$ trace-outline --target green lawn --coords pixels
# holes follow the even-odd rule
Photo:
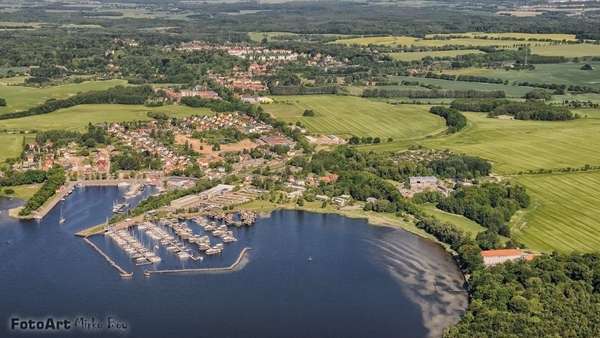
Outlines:
[[[396,139],[412,139],[421,138],[427,135],[439,132],[445,129],[445,123],[441,118],[429,113],[427,106],[411,105],[394,106],[389,104],[351,96],[319,95],[307,95],[303,96],[276,96],[274,104],[264,105],[265,110],[281,120],[294,123],[299,120],[311,133],[334,134],[345,136],[351,135],[381,137],[383,142],[389,137]],[[303,117],[302,115],[305,109],[312,109],[317,114],[313,117]]]
[[[531,248],[543,251],[549,251],[556,250],[566,252],[575,250],[583,252],[597,251],[600,246],[600,179],[600,172],[523,176],[516,179],[526,186],[528,192],[532,198],[532,205],[525,214],[513,220],[512,231],[516,238]]]
[[[186,116],[197,114],[210,114],[210,110],[203,108],[194,108],[178,105],[159,107],[147,107],[140,105],[92,104],[94,105],[81,105],[56,111],[51,113],[15,119],[4,120],[0,120],[0,129],[19,130],[44,130],[59,129],[82,130],[90,123],[114,122],[140,120],[150,120],[147,116],[147,112],[152,111],[167,113],[175,117]]]
[[[572,121],[530,121],[506,120],[487,118],[485,113],[464,113],[469,121],[469,125],[459,133],[430,138],[412,143],[417,143],[431,148],[450,149],[456,152],[465,153],[480,156],[493,162],[493,171],[504,174],[530,170],[571,167],[580,167],[586,164],[600,165],[600,153],[597,146],[600,142],[600,111],[588,110],[579,112],[590,117]],[[395,150],[404,149],[408,146],[408,142],[393,142],[375,146],[362,147],[366,150]]]
[[[480,232],[484,231],[485,228],[473,221],[461,215],[458,215],[446,212],[437,208],[432,204],[426,204],[422,206],[424,212],[430,215],[443,222],[453,224],[463,231],[470,234],[474,238]]]
[[[0,196],[14,197],[23,200],[28,200],[38,191],[42,184],[29,184],[31,185],[10,186],[0,187]],[[11,189],[15,192],[12,194],[6,193],[6,189]]]
[[[512,71],[508,71],[501,69],[467,68],[454,71],[448,71],[448,73],[483,76],[503,79],[511,82],[520,82],[524,81],[542,83],[547,83],[570,84],[600,87],[600,62],[591,62],[595,70],[584,71],[580,69],[585,63],[540,64],[535,66],[535,70]]]
[[[407,61],[420,60],[426,57],[433,57],[431,58],[440,57],[454,57],[462,55],[473,54],[482,54],[483,52],[479,50],[473,49],[468,49],[464,50],[460,50],[438,51],[416,52],[412,52],[388,53],[393,59],[401,61]]]
[[[78,83],[44,87],[40,88],[21,86],[10,86],[0,82],[0,97],[5,98],[8,106],[0,107],[0,114],[28,109],[34,106],[38,105],[51,98],[60,99],[69,97],[80,92],[108,89],[117,85],[124,85],[128,82],[124,80],[110,80],[106,81],[89,81]]]

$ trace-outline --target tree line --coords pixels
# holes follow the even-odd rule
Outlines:
[[[543,102],[529,100],[525,102],[520,102],[505,100],[454,100],[449,107],[462,111],[488,112],[489,117],[495,117],[501,115],[508,115],[512,116],[516,119],[523,120],[534,120],[557,121],[573,120],[580,116],[571,112],[567,107],[550,105]]]
[[[420,98],[502,98],[506,97],[505,92],[500,90],[487,91],[475,90],[440,90],[436,89],[432,90],[412,90],[385,88],[368,88],[363,90],[362,97],[381,97],[390,98],[397,97]]]

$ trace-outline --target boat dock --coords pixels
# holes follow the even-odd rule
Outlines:
[[[236,270],[243,262],[243,260],[246,256],[248,251],[253,248],[247,247],[241,251],[239,256],[236,261],[229,266],[228,267],[212,268],[185,269],[165,270],[145,270],[144,275],[148,277],[154,274],[172,274],[195,273],[218,273],[231,272]]]
[[[132,272],[128,272],[126,271],[115,262],[98,247],[92,242],[86,238],[82,239],[87,243],[96,251],[102,256],[106,259],[106,261],[110,264],[119,272],[121,277],[124,278],[131,278],[133,274]]]

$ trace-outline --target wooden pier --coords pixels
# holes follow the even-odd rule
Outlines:
[[[131,278],[133,274],[132,272],[128,272],[126,271],[115,262],[107,255],[97,246],[92,242],[86,238],[82,239],[87,243],[102,256],[119,272],[121,277],[124,278]]]
[[[163,270],[145,270],[144,275],[149,277],[152,274],[172,274],[195,273],[217,273],[232,272],[241,264],[247,253],[252,248],[246,247],[241,251],[239,256],[236,261],[227,267],[215,268],[209,268],[187,269]]]

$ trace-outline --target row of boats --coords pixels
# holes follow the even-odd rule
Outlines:
[[[197,245],[198,249],[208,255],[212,255],[219,254],[223,251],[224,245],[223,243],[228,243],[237,241],[232,232],[228,230],[226,225],[217,226],[215,222],[206,223],[202,226],[206,232],[210,232],[212,236],[221,238],[222,242],[211,246],[211,242],[208,235],[204,235],[194,234],[191,228],[184,222],[178,222],[166,220],[166,221],[161,222],[166,226],[172,229],[174,233],[182,239],[191,243]],[[195,223],[202,224],[201,219],[194,219]]]
[[[145,232],[148,237],[164,246],[168,252],[175,254],[179,259],[186,259],[192,257],[191,250],[178,240],[171,234],[164,230],[156,224],[149,222],[147,222],[142,224],[138,225],[138,229]],[[158,248],[157,244],[155,247]]]
[[[202,259],[202,256],[194,257],[191,249],[184,244],[185,241],[197,246],[198,250],[208,255],[216,255],[221,253],[224,249],[224,244],[237,241],[233,233],[225,224],[219,225],[214,221],[208,221],[199,217],[191,219],[204,229],[205,234],[195,234],[186,222],[174,219],[164,219],[156,223],[152,222],[145,222],[137,225],[137,229],[153,241],[152,248],[148,249],[126,229],[118,230],[110,230],[105,233],[111,239],[132,258],[137,265],[156,263],[161,262],[161,258],[154,251],[158,250],[160,245],[164,247],[167,251],[175,255],[182,260],[190,258],[194,260]],[[216,239],[220,239],[220,243],[211,244],[211,236]]]
[[[110,238],[130,256],[134,261],[138,265],[157,263],[161,262],[160,256],[156,255],[153,251],[148,249],[125,229],[121,230],[113,231],[108,231],[104,234]]]

